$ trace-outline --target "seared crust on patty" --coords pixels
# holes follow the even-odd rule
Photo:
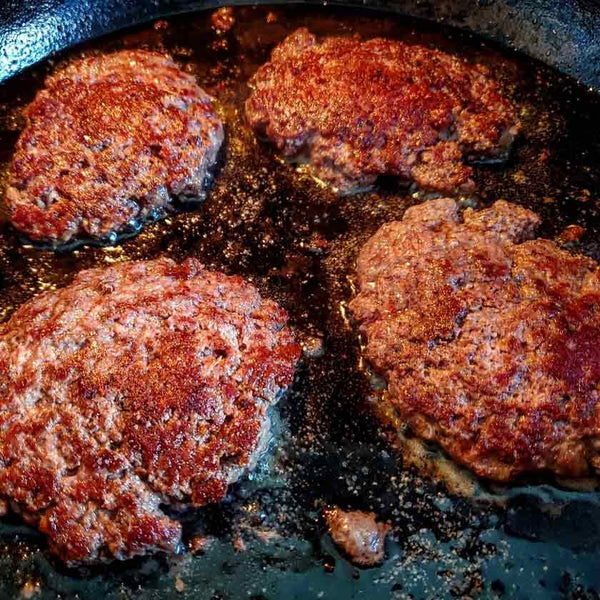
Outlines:
[[[470,177],[472,169],[464,164],[463,157],[501,158],[520,128],[514,106],[501,93],[500,89],[484,67],[468,64],[459,58],[436,50],[386,39],[359,40],[355,38],[329,37],[320,42],[307,29],[299,29],[275,48],[270,61],[261,67],[249,82],[253,92],[245,104],[248,121],[258,134],[266,136],[289,159],[308,159],[316,176],[346,193],[370,185],[381,175],[392,175],[418,183],[422,188],[448,192],[469,191],[474,187]]]
[[[197,506],[221,500],[229,487],[255,460],[265,442],[269,424],[267,410],[291,382],[300,351],[288,326],[286,312],[271,301],[262,300],[255,288],[240,278],[207,271],[193,258],[178,265],[168,258],[84,271],[66,288],[44,294],[24,304],[0,330],[0,496],[47,534],[51,549],[67,562],[91,562],[115,557],[121,559],[159,549],[173,552],[180,538],[180,525],[162,512],[160,504]]]
[[[18,141],[12,163],[6,198],[11,212],[13,225],[32,240],[59,245],[78,239],[94,239],[137,228],[147,218],[161,212],[171,204],[173,198],[200,198],[203,194],[207,171],[214,162],[223,138],[222,124],[212,105],[212,98],[199,88],[192,76],[181,71],[167,55],[139,50],[127,50],[106,55],[78,60],[48,78],[45,85],[25,111],[27,124]]]
[[[438,199],[408,209],[402,221],[386,224],[363,246],[358,259],[359,294],[349,306],[367,340],[366,355],[373,367],[387,378],[389,399],[399,417],[424,439],[437,441],[452,457],[481,476],[505,482],[525,472],[551,471],[561,476],[578,477],[600,471],[600,270],[596,261],[561,250],[553,241],[532,238],[539,219],[534,213],[501,200],[485,211],[465,210],[462,220],[453,199]]]

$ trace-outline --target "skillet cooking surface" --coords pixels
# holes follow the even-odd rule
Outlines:
[[[0,597],[112,599],[201,598],[433,598],[459,596],[543,598],[555,597],[598,598],[600,587],[600,503],[595,493],[567,491],[549,484],[534,486],[525,481],[503,491],[494,507],[457,498],[402,466],[367,408],[371,387],[359,363],[358,341],[344,319],[344,303],[351,297],[354,260],[359,247],[384,222],[401,217],[407,207],[421,200],[393,182],[383,181],[377,192],[339,198],[279,160],[243,126],[242,109],[248,77],[268,58],[272,46],[302,24],[318,34],[382,35],[435,46],[490,65],[523,110],[524,131],[508,165],[476,167],[479,198],[470,202],[481,207],[501,197],[521,203],[543,215],[542,237],[554,237],[570,224],[582,225],[587,232],[574,248],[599,260],[600,138],[600,99],[551,69],[462,34],[403,18],[392,18],[346,10],[265,7],[235,9],[236,25],[227,34],[213,30],[209,13],[180,17],[91,44],[63,58],[126,47],[165,49],[197,76],[201,85],[218,99],[228,133],[222,163],[207,201],[193,210],[178,213],[113,248],[85,247],[70,253],[50,253],[22,245],[7,223],[5,207],[0,216],[0,319],[6,319],[19,304],[42,291],[67,284],[76,272],[96,265],[166,255],[178,260],[193,255],[210,267],[245,276],[288,309],[293,323],[309,346],[323,337],[325,355],[305,359],[291,392],[281,404],[277,447],[254,474],[233,489],[227,502],[184,514],[185,542],[202,535],[212,539],[204,556],[153,557],[97,568],[68,569],[46,554],[44,538],[12,516],[0,523]],[[320,510],[328,503],[376,511],[394,524],[386,561],[381,568],[357,571],[341,558],[324,531]],[[30,101],[52,65],[45,64],[0,87],[0,157],[3,180],[22,122],[19,111]]]

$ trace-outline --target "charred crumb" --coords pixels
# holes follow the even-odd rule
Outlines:
[[[210,548],[211,544],[214,542],[214,538],[198,536],[191,538],[188,542],[188,548],[191,553],[195,555],[202,555],[206,553]]]
[[[571,245],[578,242],[582,239],[586,232],[585,228],[578,225],[568,225],[562,233],[557,236],[557,242],[562,245]]]
[[[325,352],[325,345],[324,336],[306,336],[300,340],[300,344],[303,350],[304,355],[308,358],[319,358],[323,356]]]
[[[235,25],[235,20],[234,9],[231,7],[221,7],[213,12],[211,16],[211,22],[213,27],[219,32],[227,32]]]
[[[384,548],[386,536],[390,529],[390,524],[376,522],[377,514],[358,511],[343,511],[337,507],[325,511],[325,518],[333,540],[348,557],[351,562],[361,567],[373,567],[384,561]]]
[[[237,536],[233,538],[232,544],[236,552],[244,552],[246,549],[246,545],[243,539],[240,535]]]

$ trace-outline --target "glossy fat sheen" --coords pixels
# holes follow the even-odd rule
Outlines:
[[[287,314],[273,302],[261,299],[256,289],[241,279],[205,270],[192,258],[179,265],[167,259],[83,271],[68,288],[44,294],[24,305],[0,330],[0,495],[48,535],[51,549],[68,562],[90,562],[115,557],[121,559],[155,550],[173,551],[180,538],[180,525],[162,512],[160,503],[201,505],[222,500],[230,483],[252,464],[265,440],[269,422],[265,411],[291,382],[300,350],[286,324]]]
[[[498,86],[483,67],[470,65],[460,58],[427,48],[385,39],[327,38],[320,43],[305,29],[299,29],[274,50],[270,61],[260,68],[250,82],[253,91],[246,103],[246,113],[250,124],[259,134],[268,137],[288,159],[308,158],[315,174],[345,192],[370,185],[381,175],[392,175],[417,182],[422,188],[445,191],[468,191],[473,188],[472,169],[463,163],[464,155],[491,158],[503,155],[520,128],[514,108],[501,94]]]
[[[192,76],[182,72],[168,56],[140,50],[130,50],[77,61],[48,78],[44,87],[25,111],[27,125],[18,142],[12,163],[7,198],[14,226],[32,240],[61,244],[77,238],[101,238],[128,228],[136,229],[143,220],[169,206],[173,198],[197,198],[203,195],[207,170],[214,162],[223,138],[222,125],[212,106],[212,98],[200,89]]]
[[[390,400],[400,416],[421,437],[439,442],[451,456],[481,476],[505,482],[522,473],[547,470],[562,476],[577,477],[600,471],[600,410],[598,401],[600,372],[600,271],[596,262],[580,255],[572,255],[548,240],[531,240],[539,220],[534,213],[501,200],[485,211],[466,210],[461,220],[454,200],[440,198],[409,209],[402,221],[386,224],[363,246],[358,259],[359,294],[349,306],[367,340],[366,354],[373,367],[388,378]]]

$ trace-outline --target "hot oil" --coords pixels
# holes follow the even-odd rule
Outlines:
[[[175,567],[162,559],[139,560],[105,570],[67,571],[38,550],[44,543],[32,530],[12,521],[0,528],[0,589],[6,594],[23,589],[24,581],[40,581],[38,597],[72,596],[93,597],[156,597],[205,589],[207,597],[277,597],[430,596],[442,589],[472,595],[517,585],[526,596],[539,598],[540,580],[549,588],[600,587],[600,575],[589,567],[581,548],[590,552],[589,564],[596,564],[600,531],[581,522],[600,521],[600,510],[593,495],[577,494],[546,486],[500,491],[505,501],[502,510],[456,499],[440,486],[402,466],[402,458],[391,448],[370,404],[373,393],[345,307],[353,292],[354,262],[360,246],[386,221],[401,218],[407,207],[422,200],[418,192],[386,180],[373,191],[340,198],[299,169],[280,161],[269,147],[257,141],[244,124],[243,103],[248,93],[246,82],[278,42],[301,25],[320,35],[384,36],[436,47],[487,65],[519,106],[524,129],[507,164],[475,166],[479,194],[462,202],[482,207],[500,198],[524,204],[543,215],[541,235],[553,238],[572,223],[586,228],[585,236],[571,247],[599,259],[600,142],[599,98],[569,79],[540,64],[467,35],[409,19],[359,11],[293,7],[235,8],[235,23],[228,32],[215,27],[209,13],[174,18],[88,44],[24,74],[0,87],[0,158],[3,185],[12,151],[23,122],[20,113],[53,68],[76,57],[123,48],[140,47],[167,51],[215,97],[226,126],[226,140],[213,184],[204,203],[147,226],[138,236],[111,247],[83,247],[71,252],[54,253],[23,245],[9,224],[5,207],[0,208],[0,319],[7,319],[19,304],[44,291],[65,285],[82,269],[136,259],[197,257],[208,267],[244,276],[287,309],[304,345],[309,349],[290,393],[280,405],[283,435],[276,441],[273,458],[253,477],[237,486],[226,503],[185,514],[185,542],[211,538],[204,556],[186,556]],[[380,569],[358,573],[343,563],[324,536],[319,507],[328,504],[374,511],[395,525],[388,559]],[[559,506],[558,516],[538,517],[548,505]],[[240,538],[247,550],[235,551],[231,541]],[[555,531],[578,531],[559,539]]]

